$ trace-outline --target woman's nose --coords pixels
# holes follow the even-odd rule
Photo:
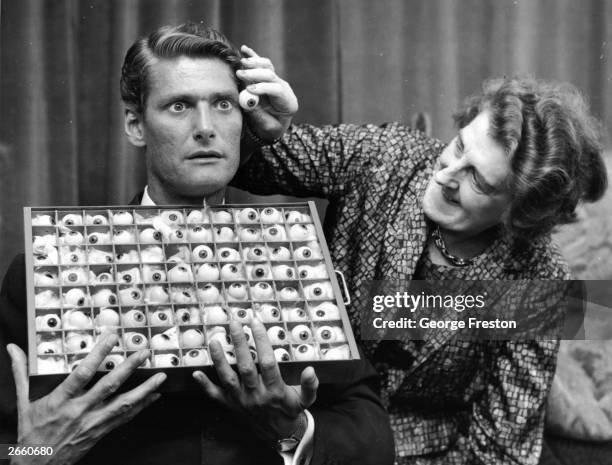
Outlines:
[[[434,175],[434,180],[439,184],[444,187],[451,189],[459,189],[459,182],[457,176],[459,171],[455,169],[453,165],[449,165],[445,167],[438,170]]]

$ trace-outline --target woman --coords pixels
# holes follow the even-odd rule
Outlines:
[[[482,280],[556,280],[569,278],[568,268],[552,241],[549,233],[555,225],[574,220],[578,202],[599,200],[607,185],[597,126],[579,92],[571,86],[524,78],[487,80],[481,93],[468,99],[456,117],[460,132],[447,147],[401,124],[315,127],[304,125],[292,126],[281,141],[263,149],[242,167],[234,183],[255,193],[323,197],[330,201],[324,227],[335,267],[345,274],[353,302],[349,312],[358,339],[369,310],[366,296],[373,280],[451,279]],[[388,341],[365,344],[384,378],[383,389],[394,429],[398,463],[537,463],[541,449],[546,397],[554,374],[557,341],[462,341],[446,336],[420,341]]]

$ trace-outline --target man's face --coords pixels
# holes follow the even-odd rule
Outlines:
[[[238,89],[232,70],[228,64],[217,58],[180,58],[158,60],[150,66],[149,91],[139,123],[147,161],[147,176],[150,196],[158,203],[184,203],[223,195],[223,191],[238,169],[243,116],[238,103]]]

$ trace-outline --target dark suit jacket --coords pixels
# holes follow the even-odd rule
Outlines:
[[[114,431],[100,441],[83,460],[84,464],[208,464],[215,465],[268,464],[283,463],[280,457],[274,450],[257,439],[247,423],[234,413],[206,399],[198,391],[178,394],[166,393],[154,404],[138,415],[134,420]],[[364,361],[354,375],[357,381],[347,384],[321,385],[316,403],[309,409],[315,418],[314,452],[312,464],[364,464],[381,465],[393,462],[393,441],[388,418],[378,396],[378,379],[370,364]],[[0,294],[0,401],[0,443],[15,443],[17,418],[14,382],[5,345],[12,342],[27,350],[25,271],[24,255],[20,254],[14,259],[5,277]]]

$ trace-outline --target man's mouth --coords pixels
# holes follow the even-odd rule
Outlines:
[[[221,159],[222,155],[218,152],[216,151],[209,150],[205,151],[198,151],[191,154],[186,158],[189,160],[206,160]]]

